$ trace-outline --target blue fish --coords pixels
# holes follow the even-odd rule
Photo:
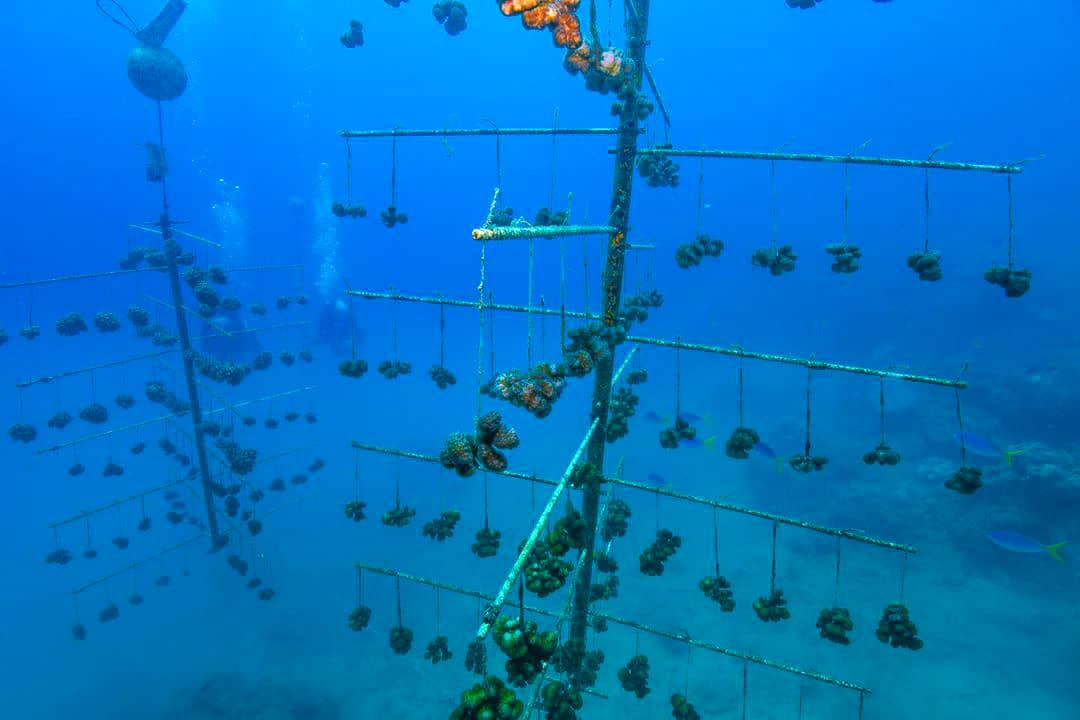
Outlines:
[[[704,444],[702,439],[698,436],[687,439],[682,439],[679,444],[689,447],[695,448],[700,447]]]
[[[666,479],[662,477],[662,476],[655,472],[650,472],[647,477],[648,482],[652,485],[656,487],[661,487],[666,485],[667,483]]]
[[[689,423],[694,424],[707,419],[693,412],[680,412],[680,418]]]
[[[1012,465],[1015,456],[1021,454],[1024,450],[1002,450],[992,441],[970,431],[964,431],[963,433],[957,432],[953,436],[958,445],[962,442],[967,451],[984,458],[1004,458],[1008,465]]]
[[[650,410],[644,414],[645,419],[653,423],[660,423],[662,419],[661,416],[654,411]]]
[[[1057,561],[1065,562],[1059,551],[1068,544],[1065,541],[1049,545],[1045,545],[1027,536],[1017,532],[1008,530],[997,530],[987,534],[988,539],[996,545],[1011,552],[1031,554],[1046,552]]]
[[[756,450],[767,458],[772,459],[778,458],[776,453],[767,443],[760,441],[754,445],[754,450]]]

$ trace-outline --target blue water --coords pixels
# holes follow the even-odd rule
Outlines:
[[[5,422],[36,425],[35,443],[0,443],[7,470],[0,507],[5,716],[15,718],[445,718],[474,678],[460,662],[477,624],[479,601],[432,589],[402,584],[403,621],[417,633],[411,655],[392,655],[386,637],[397,622],[393,581],[365,573],[363,601],[374,609],[370,628],[354,635],[345,620],[357,601],[355,560],[494,593],[550,488],[492,476],[487,513],[504,540],[496,558],[478,561],[468,549],[483,520],[483,482],[410,461],[352,452],[349,440],[434,454],[448,433],[469,430],[476,409],[477,313],[447,309],[446,361],[459,383],[439,392],[426,374],[439,355],[437,308],[358,300],[359,352],[373,367],[360,381],[338,375],[339,356],[315,332],[319,314],[351,287],[475,299],[480,249],[468,233],[484,219],[497,179],[493,139],[399,140],[396,202],[410,222],[387,231],[377,217],[390,201],[391,141],[352,142],[352,198],[369,209],[365,220],[335,220],[327,201],[346,199],[344,129],[551,126],[610,126],[610,97],[598,97],[565,72],[548,33],[527,32],[485,0],[469,1],[468,31],[451,38],[431,19],[429,4],[282,0],[270,4],[192,2],[167,45],[185,61],[190,81],[184,97],[164,105],[171,213],[221,249],[182,240],[204,266],[300,265],[232,275],[226,292],[271,308],[254,326],[309,322],[259,335],[267,351],[313,350],[315,361],[253,374],[236,388],[204,381],[201,401],[210,409],[305,387],[311,390],[243,408],[259,421],[248,429],[232,414],[238,440],[264,458],[248,480],[264,490],[262,533],[208,556],[205,538],[128,571],[126,567],[198,535],[195,525],[169,526],[160,493],[145,500],[154,527],[141,534],[138,501],[96,515],[53,532],[48,524],[184,476],[156,445],[164,435],[193,456],[186,419],[125,431],[57,452],[36,452],[56,443],[159,417],[142,388],[153,378],[186,396],[176,353],[16,390],[15,383],[152,352],[122,318],[132,303],[172,328],[167,286],[155,272],[0,291]],[[836,539],[785,526],[778,531],[777,577],[794,615],[787,623],[759,623],[750,605],[769,590],[770,524],[747,516],[720,514],[720,567],[735,589],[736,612],[722,615],[695,587],[713,569],[712,514],[702,506],[620,490],[634,510],[629,535],[615,544],[622,584],[603,611],[866,686],[865,718],[1074,718],[1080,705],[1074,674],[1079,588],[1075,557],[1010,554],[985,539],[990,530],[1012,530],[1050,542],[1080,541],[1080,380],[1074,243],[1079,225],[1075,31],[1080,12],[1075,2],[832,1],[802,12],[781,2],[652,4],[649,63],[674,121],[670,139],[679,147],[850,153],[870,138],[864,153],[919,158],[952,141],[940,159],[1004,163],[1038,156],[1016,180],[1016,263],[1033,271],[1032,291],[1011,301],[981,273],[1006,259],[1005,179],[972,173],[932,173],[931,248],[942,253],[945,279],[921,284],[904,263],[923,243],[923,173],[889,168],[851,168],[850,236],[863,250],[862,270],[848,277],[830,273],[823,246],[840,238],[843,174],[839,165],[778,165],[778,235],[800,255],[795,273],[773,279],[748,260],[770,237],[768,164],[713,160],[705,165],[702,231],[725,240],[724,255],[685,272],[671,258],[694,235],[698,163],[683,160],[679,189],[635,187],[631,240],[657,248],[627,260],[627,289],[656,285],[666,301],[636,333],[952,377],[968,364],[961,401],[965,424],[1000,447],[1025,450],[1011,464],[987,463],[980,492],[960,497],[941,485],[960,463],[953,391],[913,383],[887,382],[886,439],[904,458],[897,468],[867,467],[860,457],[879,442],[877,382],[864,376],[814,375],[812,443],[831,462],[808,477],[754,455],[739,464],[723,456],[723,442],[736,424],[736,363],[722,356],[681,353],[682,403],[701,415],[698,437],[718,436],[714,448],[661,450],[644,410],[674,417],[674,355],[646,345],[638,356],[651,375],[628,437],[608,447],[608,471],[640,483],[657,471],[675,492],[719,499],[916,546],[913,558],[845,541],[836,584]],[[17,3],[1,59],[5,102],[0,283],[110,270],[129,249],[156,239],[128,225],[157,219],[161,187],[144,182],[145,142],[157,136],[155,107],[130,87],[123,64],[135,41],[89,3]],[[670,693],[686,693],[703,717],[741,717],[770,718],[811,718],[857,718],[856,694],[751,665],[745,690],[741,662],[615,626],[594,641],[608,656],[582,717],[668,717]],[[577,138],[550,138],[505,138],[501,144],[502,201],[524,217],[571,194],[574,221],[603,223],[610,208],[609,139]],[[574,381],[545,421],[489,399],[523,438],[510,468],[557,478],[587,427],[591,379]],[[745,418],[782,458],[803,451],[805,370],[746,361]],[[567,307],[597,310],[604,246],[598,238],[566,241]],[[499,302],[527,303],[528,262],[525,243],[489,244],[485,285]],[[899,600],[902,593],[926,646],[918,652],[888,648],[872,635],[885,604]],[[679,532],[684,544],[661,578],[641,576],[635,561],[660,526]],[[556,308],[560,292],[560,242],[536,243],[534,300]],[[495,318],[497,368],[525,365],[527,322],[519,315]],[[120,315],[122,332],[58,338],[54,320],[71,311]],[[652,694],[638,702],[614,677],[638,644],[652,662]],[[857,625],[846,648],[822,641],[813,625],[821,607],[848,606]],[[419,533],[442,506],[463,511],[455,537],[439,545]],[[534,322],[533,358],[557,359],[559,321]],[[378,517],[394,504],[395,481],[417,516],[407,529],[384,528]],[[398,354],[414,372],[391,383],[373,369],[390,356],[395,316]],[[454,661],[432,668],[421,652],[437,631],[450,637]],[[353,17],[365,23],[365,46],[347,51],[337,40]],[[88,426],[77,412],[95,400],[110,407],[108,425]],[[358,468],[367,521],[345,519]],[[158,11],[157,0],[133,0],[125,6],[140,23]],[[277,593],[264,603],[244,583],[255,574]],[[42,562],[59,543],[75,556],[65,567]],[[623,37],[599,0],[600,36]],[[45,426],[59,409],[77,417],[62,433]],[[318,457],[327,463],[301,486],[289,483]],[[311,304],[275,310],[276,297],[303,294]],[[243,579],[224,562],[235,551],[251,564]],[[663,142],[663,126],[654,114],[643,142]],[[97,614],[114,601],[121,617],[102,625]],[[126,469],[121,478],[101,476],[110,458]],[[192,483],[183,495],[192,513],[202,506]],[[111,402],[122,391],[138,400],[130,411]],[[18,336],[31,323],[43,329],[32,343]],[[115,577],[73,597],[72,591],[114,572]],[[534,603],[558,611],[563,594]],[[282,417],[314,411],[318,424]],[[88,628],[84,642],[71,639],[75,622]],[[489,642],[493,673],[503,661]]]

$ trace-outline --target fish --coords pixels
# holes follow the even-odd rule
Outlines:
[[[710,416],[707,415],[703,417],[693,412],[680,412],[680,418],[689,423],[694,424],[703,421],[708,422]]]
[[[1059,562],[1065,562],[1060,550],[1067,545],[1067,541],[1045,545],[1021,533],[1009,530],[998,530],[987,533],[987,538],[996,545],[1011,552],[1030,554],[1046,552],[1053,558]]]
[[[1022,449],[1002,450],[993,441],[970,431],[964,431],[963,433],[957,432],[952,436],[957,443],[962,443],[966,450],[978,456],[988,458],[1004,458],[1008,466],[1012,466],[1014,458],[1024,452]]]
[[[776,459],[778,454],[766,443],[762,441],[758,441],[754,446],[753,450],[756,450],[767,458],[772,459]]]
[[[650,472],[647,477],[648,483],[656,487],[664,487],[667,483],[666,479],[659,474],[655,472]]]
[[[682,445],[695,448],[703,446],[703,441],[700,437],[696,436],[688,439],[683,438],[680,442]]]
[[[650,410],[644,414],[644,418],[648,421],[654,423],[660,423],[662,419],[660,415],[654,411]]]

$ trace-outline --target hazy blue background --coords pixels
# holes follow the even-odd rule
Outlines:
[[[1078,637],[1076,565],[1003,552],[983,537],[991,529],[1014,529],[1048,542],[1080,537],[1078,325],[1073,277],[1078,255],[1077,4],[1068,2],[834,0],[802,13],[777,0],[717,3],[654,2],[649,61],[674,120],[671,140],[679,146],[848,153],[870,138],[867,153],[918,158],[951,141],[942,159],[1007,162],[1046,154],[1016,180],[1017,263],[1035,273],[1032,291],[1010,301],[981,274],[1006,258],[1005,178],[934,172],[931,246],[943,254],[944,281],[921,284],[903,261],[923,244],[921,172],[852,167],[851,238],[864,249],[861,272],[833,275],[822,247],[840,235],[843,171],[835,165],[778,168],[779,234],[801,255],[796,273],[776,279],[749,265],[751,251],[769,241],[768,165],[722,161],[706,164],[703,230],[726,241],[724,257],[687,273],[672,262],[674,248],[693,238],[697,164],[683,161],[679,190],[651,190],[637,183],[632,240],[657,244],[653,257],[629,260],[631,289],[650,276],[667,298],[643,333],[953,376],[970,361],[965,421],[1001,446],[1026,449],[1013,469],[988,461],[984,490],[964,499],[940,487],[957,463],[953,393],[929,387],[889,386],[889,439],[905,456],[896,469],[865,468],[858,458],[877,442],[877,385],[864,378],[821,377],[815,381],[815,446],[833,458],[826,474],[800,478],[759,458],[740,465],[705,450],[661,451],[641,415],[608,457],[625,457],[629,480],[657,470],[673,487],[874,533],[921,547],[908,569],[906,597],[928,646],[918,654],[884,647],[871,636],[882,607],[896,597],[901,562],[881,551],[846,547],[840,601],[853,609],[857,626],[852,647],[825,646],[812,627],[819,609],[833,603],[833,542],[782,529],[779,573],[796,617],[782,627],[760,625],[749,605],[768,585],[767,524],[724,517],[723,565],[740,601],[735,615],[718,619],[695,587],[711,566],[709,514],[692,509],[635,497],[632,534],[616,548],[624,571],[621,597],[607,608],[722,644],[826,671],[872,687],[866,718],[1068,718],[1080,705],[1070,666]],[[253,410],[258,417],[316,409],[320,424],[240,434],[263,454],[305,448],[257,470],[254,483],[296,474],[318,455],[328,469],[267,504],[293,503],[267,519],[256,568],[280,593],[271,604],[258,603],[230,570],[195,546],[83,596],[78,610],[91,635],[84,644],[70,641],[71,588],[189,535],[166,526],[155,500],[155,530],[119,554],[107,540],[139,519],[132,506],[91,526],[100,559],[82,561],[83,526],[60,537],[78,556],[66,569],[43,565],[51,521],[177,476],[154,447],[130,459],[131,433],[43,457],[33,450],[89,431],[79,420],[62,435],[44,428],[49,415],[130,390],[141,402],[127,414],[112,408],[112,424],[156,415],[140,392],[151,376],[181,387],[173,371],[145,362],[16,393],[14,381],[147,351],[134,337],[58,339],[51,326],[65,312],[117,311],[167,293],[157,276],[1,291],[0,325],[13,337],[0,351],[9,418],[38,425],[36,445],[2,445],[9,473],[1,512],[6,664],[1,685],[12,717],[441,717],[470,680],[460,663],[477,604],[443,597],[442,625],[458,654],[452,666],[432,668],[419,657],[434,628],[434,598],[429,589],[405,587],[406,623],[417,629],[414,653],[403,659],[387,652],[393,585],[372,578],[365,598],[376,610],[370,632],[353,636],[344,623],[356,597],[350,561],[361,558],[493,591],[510,562],[509,551],[528,526],[529,487],[493,483],[492,521],[505,535],[496,559],[478,562],[467,550],[480,520],[480,481],[452,479],[427,466],[399,463],[404,501],[419,508],[412,527],[390,532],[376,517],[392,504],[394,462],[360,458],[370,519],[357,527],[340,516],[354,484],[350,437],[432,453],[449,431],[467,428],[474,408],[475,316],[449,312],[448,361],[460,384],[440,394],[424,372],[437,356],[437,313],[431,306],[398,308],[400,356],[414,363],[413,376],[390,384],[373,372],[357,383],[336,375],[336,357],[315,345],[316,365],[274,370],[220,393],[234,402],[309,384],[315,391]],[[198,257],[223,264],[302,263],[304,270],[233,277],[248,302],[304,291],[314,305],[271,315],[266,322],[316,318],[324,243],[338,246],[337,270],[355,287],[474,297],[478,252],[468,230],[483,219],[496,181],[493,140],[400,141],[397,203],[411,222],[387,231],[376,216],[389,201],[390,141],[353,143],[353,196],[372,213],[358,222],[327,221],[319,165],[327,162],[332,198],[345,197],[343,128],[550,125],[607,126],[609,103],[566,74],[547,33],[526,33],[488,1],[471,1],[468,31],[452,39],[432,20],[427,2],[213,2],[194,0],[169,44],[188,65],[190,88],[165,113],[173,211],[227,250]],[[5,105],[0,282],[111,268],[130,246],[150,240],[126,225],[157,217],[159,188],[143,182],[144,142],[156,132],[153,106],[129,87],[123,62],[134,41],[86,1],[47,5],[19,1],[0,58]],[[643,638],[654,665],[653,694],[642,702],[626,698],[613,675],[632,653],[634,636],[614,629],[598,641],[608,655],[600,680],[611,701],[590,703],[586,716],[666,717],[668,693],[685,689],[686,651]],[[803,372],[749,364],[746,417],[783,456],[801,447]],[[524,439],[512,466],[558,475],[585,427],[588,381],[574,385],[548,421],[506,411]],[[573,193],[573,218],[602,222],[608,210],[611,167],[604,139],[564,139],[556,147],[556,198]],[[724,358],[683,356],[684,406],[710,418],[701,431],[724,440],[734,424],[734,364]],[[549,202],[551,140],[510,138],[502,143],[503,199],[528,218]],[[730,661],[693,654],[688,693],[706,718],[737,713],[739,667]],[[498,301],[524,302],[528,283],[525,246],[506,244],[490,251],[489,284]],[[567,242],[569,306],[597,305],[601,244]],[[794,717],[798,682],[752,669],[750,718]],[[682,531],[686,543],[661,580],[633,569],[657,522]],[[646,347],[640,359],[652,374],[641,408],[672,413],[672,356]],[[363,354],[373,365],[389,355],[390,306],[362,303]],[[455,539],[441,546],[419,537],[419,526],[438,511],[440,499],[465,511]],[[854,717],[854,700],[838,691],[807,687],[806,718]],[[524,319],[497,319],[499,367],[525,363]],[[559,246],[537,245],[536,295],[558,302]],[[296,351],[313,343],[309,329],[265,335],[267,349]],[[336,40],[352,17],[365,22],[365,47],[347,51]],[[95,616],[111,597],[121,605],[121,619],[102,627]],[[143,23],[157,11],[157,1],[133,0],[126,7]],[[17,336],[29,315],[45,332],[31,345]],[[119,481],[99,477],[108,456],[128,468]],[[138,610],[124,604],[133,582],[148,599]],[[163,571],[175,576],[169,590],[148,587]],[[90,469],[77,480],[65,471],[77,459]],[[550,322],[547,357],[554,356],[558,323]],[[663,140],[659,117],[652,117],[648,138]],[[601,35],[607,36],[607,3],[600,1]]]

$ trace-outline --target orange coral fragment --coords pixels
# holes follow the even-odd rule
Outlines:
[[[573,49],[583,44],[579,21],[575,14],[581,0],[501,0],[500,9],[505,16],[521,14],[523,23],[529,29],[551,28],[556,46]]]

